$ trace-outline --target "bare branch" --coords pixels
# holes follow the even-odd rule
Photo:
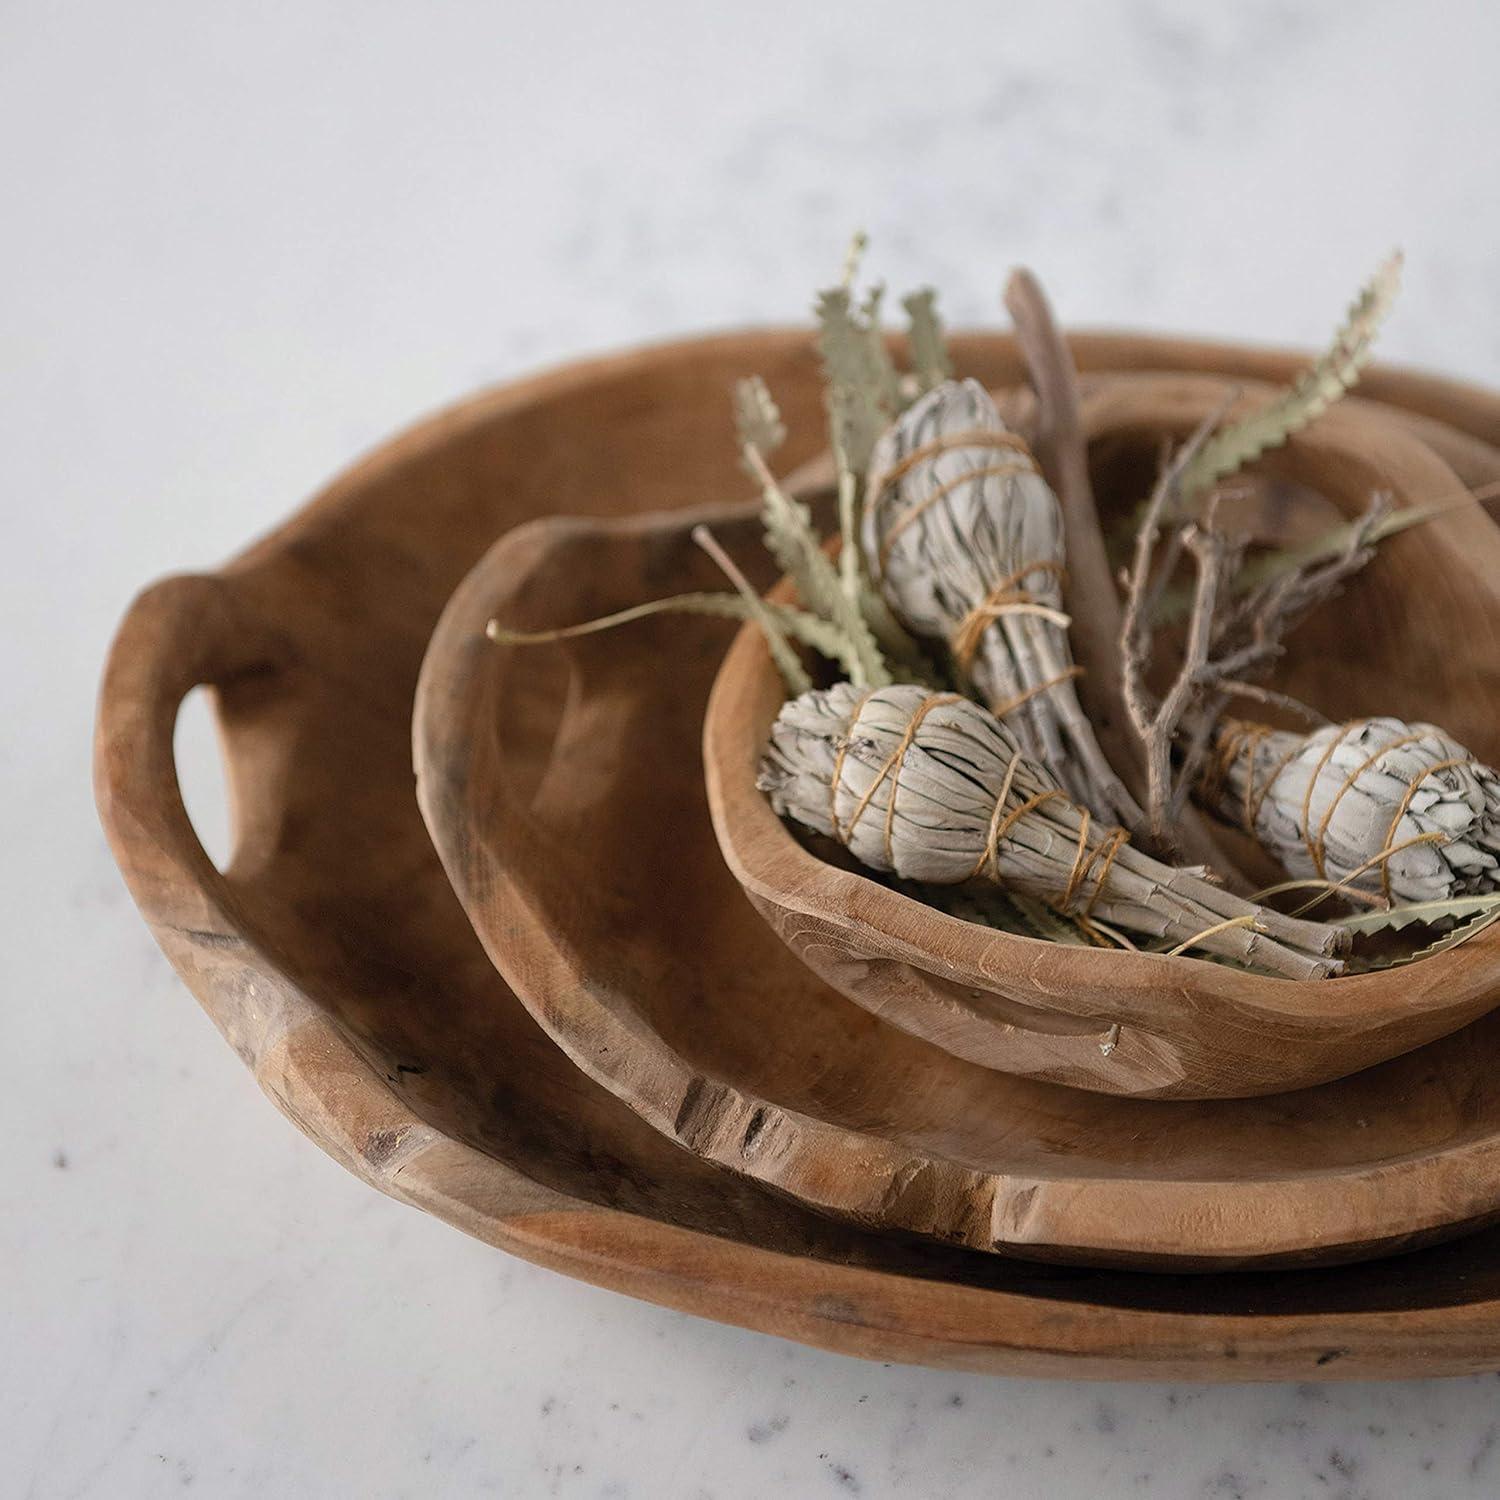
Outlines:
[[[1388,495],[1376,493],[1360,519],[1349,527],[1340,551],[1333,556],[1314,559],[1262,583],[1245,595],[1220,623],[1215,636],[1216,649],[1225,654],[1227,672],[1236,677],[1247,667],[1231,665],[1230,651],[1248,652],[1246,665],[1255,665],[1253,647],[1270,647],[1270,656],[1279,652],[1281,641],[1310,611],[1338,593],[1345,581],[1363,568],[1374,555],[1377,535],[1391,505]]]
[[[1009,276],[1004,295],[1037,401],[1033,447],[1042,471],[1057,495],[1062,514],[1068,571],[1064,604],[1073,621],[1072,638],[1076,658],[1086,671],[1079,688],[1107,758],[1138,797],[1141,789],[1143,762],[1127,729],[1117,645],[1122,613],[1092,490],[1074,363],[1039,282],[1029,270],[1019,267]]]
[[[1172,794],[1172,751],[1179,729],[1191,711],[1202,707],[1216,679],[1210,662],[1219,598],[1239,565],[1241,545],[1216,529],[1216,509],[1211,503],[1202,524],[1174,529],[1166,563],[1171,567],[1182,549],[1192,556],[1195,566],[1194,598],[1180,670],[1163,699],[1158,700],[1147,685],[1155,623],[1149,608],[1165,584],[1157,554],[1165,518],[1177,514],[1183,473],[1221,420],[1222,410],[1213,411],[1174,456],[1163,463],[1137,532],[1119,635],[1123,701],[1146,764],[1148,817],[1154,839],[1168,848],[1174,843],[1173,804],[1185,802]]]
[[[1195,718],[1183,744],[1177,782],[1169,797],[1169,817],[1174,827],[1187,809],[1191,792],[1202,774],[1213,746],[1215,730],[1227,704],[1229,693],[1225,691],[1213,694]]]
[[[1302,708],[1294,701],[1244,680],[1268,668],[1282,653],[1284,636],[1307,613],[1332,595],[1369,560],[1389,502],[1377,495],[1336,556],[1310,562],[1265,582],[1230,604],[1243,571],[1247,539],[1220,531],[1212,496],[1202,521],[1172,530],[1161,561],[1162,533],[1180,498],[1184,472],[1222,414],[1215,413],[1161,471],[1137,533],[1132,566],[1128,573],[1120,644],[1124,702],[1146,759],[1148,816],[1154,837],[1167,844],[1204,765],[1219,721],[1233,695],[1243,694]],[[1154,610],[1183,550],[1192,557],[1195,573],[1191,608],[1178,673],[1162,698],[1157,700],[1146,685],[1157,621]],[[1174,782],[1174,747],[1180,754]]]
[[[1143,584],[1135,603],[1138,625],[1128,633],[1092,491],[1075,367],[1040,285],[1028,270],[1017,269],[1006,284],[1005,296],[1036,399],[1033,447],[1040,465],[1060,500],[1068,565],[1065,605],[1074,622],[1071,634],[1076,658],[1086,671],[1078,687],[1103,752],[1138,802],[1147,798],[1150,780],[1147,750],[1126,697],[1128,664],[1120,645],[1145,627],[1149,651],[1150,618],[1155,611],[1141,608],[1165,584]],[[1184,856],[1220,870],[1231,884],[1249,889],[1190,807],[1168,836],[1157,834],[1158,853]],[[1143,663],[1131,686],[1138,714],[1148,702]],[[1174,525],[1164,561],[1167,577],[1176,565],[1180,543]],[[1196,437],[1184,461],[1192,461],[1224,413],[1215,412],[1211,427]]]
[[[1303,718],[1314,727],[1324,727],[1331,722],[1324,714],[1290,694],[1259,684],[1242,681],[1230,680],[1222,684],[1222,690],[1227,698],[1243,697],[1269,706],[1281,708]]]

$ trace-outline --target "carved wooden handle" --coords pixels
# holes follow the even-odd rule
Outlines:
[[[96,727],[94,767],[96,797],[104,827],[136,902],[170,949],[163,927],[233,936],[237,928],[229,885],[204,850],[184,806],[177,777],[173,738],[178,709],[188,692],[198,685],[222,686],[246,674],[276,671],[287,659],[287,649],[238,603],[232,581],[219,576],[185,575],[165,579],[141,594],[127,613],[112,646],[101,689]]]

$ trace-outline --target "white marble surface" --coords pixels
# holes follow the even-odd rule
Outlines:
[[[990,318],[1003,268],[1023,258],[1042,270],[1066,318],[1316,341],[1366,269],[1394,242],[1409,250],[1410,278],[1387,353],[1500,380],[1500,203],[1493,191],[1500,11],[1475,4],[832,4],[271,4],[15,4],[0,8],[0,411],[0,612],[0,798],[6,1166],[0,1206],[0,1493],[120,1500],[190,1490],[216,1497],[579,1496],[1281,1496],[1492,1495],[1500,1483],[1496,1379],[1381,1386],[1191,1389],[986,1380],[852,1362],[618,1299],[513,1261],[360,1186],[279,1119],[170,973],[125,898],[90,807],[88,749],[94,684],[109,631],[133,590],[155,574],[222,559],[382,434],[476,385],[579,352],[706,325],[798,317],[858,223],[875,234],[874,269],[901,285],[931,277],[956,318]],[[187,771],[202,804],[214,772],[198,746]]]

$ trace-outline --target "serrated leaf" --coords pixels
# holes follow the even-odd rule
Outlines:
[[[877,284],[870,289],[860,310],[860,322],[866,345],[867,367],[874,382],[877,402],[881,410],[893,417],[901,404],[900,381],[882,328],[882,308],[885,290],[883,285]]]
[[[1247,564],[1235,581],[1235,592],[1247,592],[1259,584],[1304,567],[1332,560],[1342,555],[1357,535],[1363,523],[1357,520],[1336,526],[1307,543],[1270,552]],[[1364,528],[1365,545],[1373,544],[1435,518],[1469,500],[1467,493],[1459,500],[1404,507],[1390,512]]]
[[[735,588],[751,620],[759,629],[789,694],[795,697],[811,690],[812,680],[772,611],[750,584],[742,571],[717,540],[708,525],[696,525],[691,534],[695,543],[712,558]]]
[[[1328,350],[1283,392],[1212,437],[1182,473],[1182,493],[1187,498],[1234,472],[1263,452],[1279,446],[1322,413],[1356,383],[1372,352],[1374,339],[1389,310],[1398,289],[1402,257],[1396,252],[1381,266],[1350,307]]]
[[[1407,965],[1459,946],[1500,920],[1500,907],[1474,916],[1420,948],[1394,955],[1363,955],[1356,952],[1347,963],[1350,973],[1384,971]]]
[[[863,474],[876,439],[894,417],[897,401],[897,379],[878,327],[879,294],[877,290],[862,316],[855,310],[849,288],[841,286],[820,293],[815,306],[819,327],[818,346],[825,370],[825,394],[835,446],[855,473]],[[875,314],[873,326],[868,315]]]
[[[841,540],[838,562],[838,579],[845,596],[854,602],[895,680],[937,687],[943,686],[915,639],[903,628],[869,575],[857,537],[859,512],[859,481],[839,454],[838,471],[838,504]]]
[[[1079,923],[1042,902],[989,884],[937,885],[906,881],[892,881],[893,887],[953,917],[995,930],[1073,946],[1102,946]]]
[[[804,604],[830,624],[847,644],[842,659],[846,664],[849,680],[857,686],[875,688],[889,685],[892,679],[882,653],[856,601],[846,593],[833,563],[823,549],[806,504],[786,496],[757,450],[747,444],[744,454],[761,483],[764,503],[762,514],[767,549],[795,584]]]
[[[936,295],[932,288],[924,288],[908,295],[902,302],[908,316],[910,357],[918,395],[924,393],[952,377],[953,367],[947,350],[942,324],[936,310]]]
[[[1457,947],[1500,919],[1500,907],[1476,916],[1418,950],[1397,960],[1391,967],[1423,958]]]
[[[948,679],[934,667],[915,640],[899,622],[882,596],[861,570],[856,589],[856,603],[882,654],[893,680],[940,689],[950,686]]]
[[[733,411],[740,445],[754,447],[767,458],[785,443],[787,431],[778,408],[764,380],[758,375],[736,382],[733,394]]]
[[[847,289],[853,286],[868,246],[868,235],[862,230],[856,230],[852,236],[847,248],[840,279],[840,284]]]
[[[1431,925],[1444,920],[1500,913],[1500,892],[1445,900],[1407,904],[1384,910],[1375,909],[1340,918],[1338,923],[1354,933],[1362,934],[1401,929],[1416,923]]]
[[[856,306],[852,286],[865,243],[864,236],[856,236],[841,284],[819,294],[816,305],[832,443],[839,473],[839,511],[841,546],[835,579],[864,633],[854,630],[854,642],[864,651],[866,637],[890,680],[890,661],[899,662],[901,680],[926,680],[930,674],[921,652],[867,576],[858,539],[861,479],[875,442],[902,404],[902,387],[881,328],[882,287],[874,286]],[[803,593],[812,607],[844,623],[819,597]],[[941,337],[933,314],[929,330],[941,355]],[[800,586],[820,587],[817,579],[796,575]]]

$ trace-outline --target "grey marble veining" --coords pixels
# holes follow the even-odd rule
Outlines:
[[[1500,1488],[1500,1384],[1494,1379],[1338,1387],[1132,1387],[989,1380],[847,1361],[626,1301],[512,1261],[362,1187],[279,1120],[165,966],[110,866],[88,799],[88,742],[96,674],[110,629],[135,587],[161,572],[213,563],[271,524],[356,453],[424,409],[537,364],[680,330],[800,317],[861,223],[875,237],[871,269],[898,287],[934,280],[955,320],[992,320],[1006,266],[1032,263],[1068,319],[1315,343],[1390,245],[1408,250],[1408,283],[1384,353],[1500,381],[1500,206],[1491,190],[1500,13],[1485,5],[1090,3],[1007,8],[964,0],[935,15],[892,3],[634,4],[234,7],[94,4],[8,6],[0,21],[0,188],[7,208],[0,293],[0,548],[3,998],[7,1167],[0,1200],[0,1492],[42,1500],[450,1495],[676,1497],[1486,1496]],[[215,790],[207,748],[193,741],[184,771],[197,806]]]

